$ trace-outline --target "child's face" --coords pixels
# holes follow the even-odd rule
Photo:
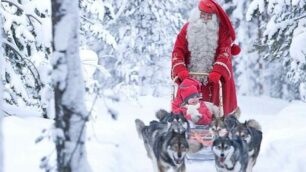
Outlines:
[[[187,103],[190,105],[197,105],[195,104],[199,103],[200,98],[198,97],[193,97],[195,98],[190,98]]]

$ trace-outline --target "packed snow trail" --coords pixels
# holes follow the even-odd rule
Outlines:
[[[106,114],[101,101],[96,106],[92,120],[88,125],[88,137],[87,148],[89,161],[94,172],[153,172],[151,162],[147,156],[142,141],[138,137],[135,126],[135,119],[140,118],[147,124],[155,118],[155,113],[158,109],[163,108],[169,110],[169,98],[140,97],[138,102],[130,101],[112,105],[117,107],[119,115],[116,121]],[[265,97],[243,97],[239,96],[239,103],[242,112],[241,121],[252,118],[257,120],[262,125],[263,131],[263,140],[260,154],[255,165],[253,172],[273,171],[284,172],[297,172],[306,171],[306,166],[304,166],[306,151],[306,103],[298,101],[292,102],[287,102],[282,100]],[[54,148],[52,140],[44,139],[42,142],[35,144],[35,139],[41,135],[42,128],[51,129],[52,120],[28,117],[27,118],[11,117],[4,118],[5,172],[21,172],[25,170],[33,172],[44,172],[39,167],[41,157],[51,154],[51,161],[54,160]],[[193,162],[187,161],[187,171],[193,172],[208,171],[213,172],[215,169],[213,161],[201,162]]]

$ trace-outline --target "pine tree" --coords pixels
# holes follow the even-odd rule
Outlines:
[[[303,33],[305,32],[305,26],[306,20],[305,16],[306,4],[304,0],[290,1],[277,1],[277,2],[269,0],[254,0],[249,8],[249,15],[253,15],[252,19],[257,18],[262,22],[261,27],[263,31],[259,41],[260,44],[264,45],[264,49],[262,53],[266,64],[265,68],[271,69],[265,74],[266,87],[268,87],[267,91],[270,96],[279,97],[287,99],[299,99],[302,97],[301,92],[301,87],[305,81],[306,75],[305,68],[306,70],[305,53],[305,46],[306,37]],[[254,12],[258,12],[256,17]]]
[[[112,55],[117,45],[116,39],[111,31],[113,29],[109,25],[114,21],[116,17],[113,1],[111,0],[100,0],[102,1],[94,0],[81,0],[80,3],[81,10],[80,14],[81,16],[80,35],[81,49],[94,51],[97,55],[99,59],[99,64],[91,65],[92,70],[95,70],[94,75],[90,81],[86,80],[86,87],[89,93],[101,94],[96,90],[101,90],[101,87],[106,87],[104,86],[108,84],[104,81],[108,78],[111,78],[111,75],[104,64],[104,62],[113,57]],[[101,82],[99,83],[97,77]]]
[[[50,10],[48,10],[48,3],[41,3],[37,0],[24,0],[22,1],[6,0],[1,1],[2,16],[3,18],[4,38],[3,42],[5,50],[5,90],[4,97],[7,104],[19,107],[31,106],[43,112],[45,118],[47,114],[47,107],[45,99],[46,92],[50,91],[50,85],[47,80],[42,78],[49,72],[50,66],[48,66],[47,58],[50,53],[50,39],[44,35],[51,35],[47,32],[52,28],[48,27],[50,23]]]
[[[263,74],[264,66],[264,62],[261,53],[263,48],[259,46],[262,35],[263,29],[259,26],[261,25],[260,20],[255,16],[252,21],[248,21],[247,15],[249,6],[253,1],[240,1],[226,0],[218,1],[229,16],[232,23],[235,29],[237,39],[236,37],[235,43],[239,44],[241,48],[241,53],[237,56],[233,56],[233,65],[235,74],[236,82],[236,86],[239,93],[245,95],[262,95],[264,92],[264,78]],[[254,15],[257,15],[258,11],[254,11]]]
[[[56,115],[55,119],[56,135],[56,139],[55,141],[57,153],[57,171],[62,172],[90,172],[91,170],[86,158],[85,144],[86,140],[85,136],[86,130],[86,123],[88,120],[88,113],[85,106],[83,96],[85,89],[81,72],[79,53],[79,0],[54,0],[52,3],[52,22],[53,42],[52,46],[54,51],[52,59],[54,87],[55,107]]]
[[[115,56],[115,62],[111,72],[115,77],[115,85],[114,89],[128,94],[128,96],[134,96],[137,94],[147,94],[160,95],[162,91],[160,88],[169,85],[170,77],[170,62],[171,52],[176,35],[186,20],[185,14],[191,9],[191,5],[185,1],[164,0],[160,1],[148,0],[150,1],[137,0],[133,1],[128,1],[124,4],[123,15],[119,16],[114,28],[118,28],[116,36],[118,43],[118,47]],[[130,89],[129,93],[125,92]]]

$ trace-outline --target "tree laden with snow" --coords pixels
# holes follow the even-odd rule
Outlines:
[[[196,3],[183,1],[182,0],[176,1],[172,0],[168,1],[151,1],[104,0],[100,1],[94,0],[80,0],[81,12],[81,38],[82,48],[89,48],[98,53],[100,67],[95,74],[95,78],[99,80],[103,91],[108,96],[117,95],[129,97],[133,97],[140,94],[149,94],[160,95],[164,93],[161,88],[170,85],[170,64],[171,52],[175,37],[185,21],[190,10]]]
[[[300,99],[306,95],[302,95],[303,91],[303,83],[306,83],[306,52],[305,46],[306,36],[306,18],[305,14],[306,8],[306,2],[303,0],[286,1],[268,0],[254,0],[250,5],[247,15],[248,19],[254,19],[254,14],[258,11],[260,17],[267,15],[269,16],[268,20],[262,21],[261,27],[263,28],[262,38],[260,38],[260,42],[265,48],[262,53],[264,58],[268,62],[266,67],[273,70],[268,71],[267,80],[271,81],[266,87],[270,87],[269,92],[271,96],[280,97],[287,99]]]
[[[81,67],[79,55],[79,0],[54,0],[52,3],[52,22],[53,42],[52,46],[54,51],[52,59],[53,71],[52,76],[54,85],[55,99],[55,109],[56,113],[55,122],[55,128],[56,139],[55,139],[57,154],[57,171],[62,172],[90,172],[91,170],[86,158],[85,145],[86,140],[85,136],[86,130],[86,123],[88,120],[88,113],[85,106],[83,94],[85,90],[81,71]]]
[[[45,76],[49,71],[50,67],[47,58],[51,51],[50,37],[46,36],[50,34],[50,12],[49,7],[50,3],[42,3],[38,0],[25,0],[21,1],[9,0],[1,0],[1,10],[3,19],[4,37],[3,44],[5,51],[5,90],[4,97],[7,103],[19,107],[32,106],[44,111],[44,115],[46,116],[47,101],[44,101],[47,93],[50,89],[50,84],[49,86]]]
[[[254,17],[251,22],[247,20],[246,16],[248,8],[253,1],[241,1],[223,0],[222,6],[230,16],[232,22],[235,28],[237,35],[237,41],[240,45],[242,50],[239,56],[233,58],[235,75],[236,79],[237,88],[240,94],[245,94],[258,96],[264,94],[264,85],[265,81],[264,74],[265,64],[263,54],[263,48],[261,43],[262,34],[263,30],[261,27],[261,23],[266,19],[263,17],[258,17],[259,11],[254,12]]]
[[[116,15],[110,0],[103,0],[99,1],[95,0],[80,0],[81,18],[81,31],[80,29],[81,36],[81,40],[82,46],[87,46],[95,48],[99,45],[99,47],[104,47],[104,45],[109,45],[113,47],[116,47],[116,42],[115,38],[111,33],[109,30],[109,24],[112,23]]]
[[[305,97],[305,89],[304,85],[305,71],[305,51],[305,40],[304,36],[305,30],[305,1],[298,0],[293,1],[260,0],[244,1],[222,0],[223,6],[231,15],[231,19],[235,26],[237,34],[237,39],[242,48],[242,52],[238,57],[234,58],[235,73],[237,78],[237,86],[240,94],[257,95],[266,95],[274,97],[289,99],[299,99]]]
[[[176,35],[185,21],[186,17],[184,14],[191,9],[190,2],[169,0],[156,1],[152,0],[145,1],[139,0],[132,1],[118,0],[117,6],[123,7],[122,14],[117,19],[114,25],[111,25],[115,28],[116,38],[118,45],[117,50],[114,55],[114,63],[109,63],[106,65],[110,66],[112,75],[113,75],[112,86],[115,90],[128,96],[133,97],[140,94],[143,95],[148,94],[159,95],[163,93],[162,89],[159,88],[169,85],[170,77],[170,62],[171,52]]]
[[[90,54],[83,53],[81,54],[85,54],[81,56],[84,67],[93,71],[92,76],[85,77],[86,87],[89,93],[96,93],[105,85],[104,81],[100,81],[104,84],[99,83],[97,79],[98,77],[103,80],[107,78],[111,78],[111,75],[107,69],[103,66],[102,57],[105,61],[112,56],[111,55],[114,51],[117,44],[115,38],[111,32],[110,33],[111,28],[109,26],[110,23],[112,23],[117,14],[115,14],[112,2],[112,0],[100,0],[102,1],[94,0],[80,0],[80,13],[81,17],[80,38],[82,52],[87,52],[92,51],[96,52],[99,56],[101,60],[95,59],[96,65],[93,60],[89,61],[92,56],[93,52],[89,53]],[[106,59],[103,57],[107,57]],[[97,64],[100,63],[100,65]]]

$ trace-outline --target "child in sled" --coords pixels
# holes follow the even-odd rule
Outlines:
[[[201,98],[200,86],[201,86],[200,82],[196,80],[191,78],[186,78],[179,86],[178,91],[176,97],[172,102],[172,112],[175,114],[183,114],[185,118],[191,122],[191,124],[198,125],[208,125],[212,122],[213,116],[219,116],[219,111],[218,107],[209,102],[204,102]],[[188,141],[189,143],[191,153],[195,153],[199,151],[203,146],[211,146],[212,141],[204,141],[202,134],[190,132],[189,135],[190,136]],[[210,135],[210,132],[205,134]]]
[[[200,82],[194,79],[190,78],[188,78],[183,81],[179,86],[178,91],[176,97],[172,102],[172,111],[175,115],[176,114],[182,113],[186,119],[191,121],[193,124],[200,125],[208,125],[212,122],[212,118],[213,114],[218,116],[218,107],[215,106],[211,103],[202,101],[201,99],[200,88]]]

